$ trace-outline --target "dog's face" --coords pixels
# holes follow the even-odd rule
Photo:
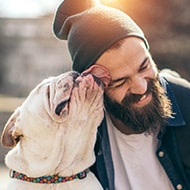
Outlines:
[[[59,124],[64,122],[67,118],[69,111],[69,104],[72,93],[73,88],[78,85],[75,80],[80,75],[76,72],[68,72],[63,74],[56,77],[52,77],[44,80],[34,89],[32,91],[27,98],[19,108],[17,108],[10,118],[5,126],[1,139],[2,145],[6,147],[14,147],[20,139],[26,136],[38,134],[42,134],[44,130],[49,130],[47,129],[53,126],[55,129]],[[30,124],[38,126],[36,129]],[[32,128],[34,134],[31,134],[31,126]]]

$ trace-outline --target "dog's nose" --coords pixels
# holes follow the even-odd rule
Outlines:
[[[78,79],[76,78],[80,76],[81,75],[77,72],[73,71],[71,74],[74,80]]]

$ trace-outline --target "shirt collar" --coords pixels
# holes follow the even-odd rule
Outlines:
[[[161,84],[164,88],[166,92],[166,94],[170,100],[172,105],[172,110],[174,114],[173,113],[172,118],[168,118],[167,125],[168,126],[174,126],[172,127],[178,126],[182,126],[186,125],[186,123],[181,112],[178,104],[174,94],[169,83],[166,78],[165,78],[161,76],[160,77],[160,82]]]

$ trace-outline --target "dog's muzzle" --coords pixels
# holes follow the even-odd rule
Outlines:
[[[58,104],[55,110],[55,113],[59,116],[61,112],[69,102],[70,101],[70,97],[69,99],[67,99],[63,101]],[[71,74],[71,75],[73,79],[73,88],[77,85],[76,82],[77,84],[76,80],[78,76],[79,78],[80,74],[77,72],[73,71]]]

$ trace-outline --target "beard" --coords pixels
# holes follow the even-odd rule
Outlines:
[[[117,102],[108,97],[105,93],[104,96],[104,102],[106,110],[113,116],[124,124],[125,127],[131,130],[135,133],[141,133],[145,132],[149,134],[158,132],[158,130],[163,130],[165,125],[166,125],[167,118],[171,117],[172,116],[171,105],[170,101],[165,94],[164,88],[160,85],[158,77],[157,79],[152,79],[148,81],[148,85],[146,93],[142,95],[136,94],[130,94],[126,95],[120,103]],[[152,100],[146,105],[142,107],[135,107],[134,104],[138,102],[142,97],[142,96],[150,94],[151,92],[152,96]]]

